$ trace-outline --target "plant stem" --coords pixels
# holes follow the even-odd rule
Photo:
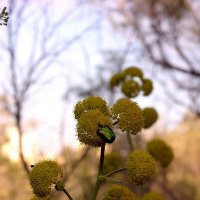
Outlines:
[[[130,133],[127,133],[127,139],[129,144],[130,150],[131,151],[135,150],[134,149],[133,143],[132,142]]]
[[[108,177],[116,173],[127,170],[127,168],[122,168],[115,170],[104,175],[106,177]]]
[[[105,142],[101,147],[100,159],[99,168],[98,175],[96,181],[96,183],[91,196],[90,200],[96,200],[96,197],[98,193],[98,191],[100,187],[102,180],[98,177],[102,174],[103,168],[104,157],[105,149]]]
[[[116,120],[117,121],[113,122],[113,127],[115,125],[120,121]]]
[[[67,195],[70,200],[74,200],[73,199],[66,189],[63,189],[63,192]]]

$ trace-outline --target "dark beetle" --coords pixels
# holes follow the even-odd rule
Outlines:
[[[99,125],[99,130],[98,128],[97,135],[106,143],[113,143],[115,139],[115,135],[111,128],[106,125]]]

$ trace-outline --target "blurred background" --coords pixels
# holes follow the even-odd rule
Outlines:
[[[136,66],[142,69],[145,75],[153,81],[154,87],[153,93],[148,97],[139,96],[135,99],[141,107],[155,107],[159,114],[159,118],[156,124],[133,139],[135,145],[139,148],[145,148],[145,144],[151,137],[160,137],[166,141],[172,146],[175,156],[173,163],[168,167],[164,182],[160,173],[150,185],[149,189],[163,193],[166,199],[181,200],[200,200],[200,173],[200,71],[200,2],[196,0],[58,0],[0,0],[0,6],[1,10],[5,5],[9,14],[8,26],[0,26],[0,174],[1,200],[15,200],[30,199],[32,195],[27,178],[27,171],[30,165],[44,158],[57,159],[65,169],[65,179],[68,190],[75,199],[87,200],[93,186],[98,167],[98,149],[91,149],[79,144],[76,133],[76,122],[73,115],[73,108],[76,102],[91,95],[99,95],[106,99],[111,106],[118,98],[123,97],[119,89],[113,91],[109,87],[109,80],[114,73],[119,72],[130,66]],[[119,152],[122,157],[122,162],[126,162],[128,147],[123,135],[119,134],[115,143],[107,147],[106,152]],[[100,191],[98,198],[100,200],[108,184],[104,184]],[[54,199],[66,199],[61,194],[53,193]],[[125,181],[126,186],[135,188]],[[118,178],[125,179],[123,174]]]

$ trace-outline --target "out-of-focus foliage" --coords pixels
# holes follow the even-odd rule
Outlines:
[[[119,185],[115,185],[111,186],[108,190],[106,196],[102,199],[105,200],[137,200],[137,198],[135,194],[130,190],[126,187]]]
[[[170,163],[171,163],[174,157],[174,154],[172,148],[164,141],[160,139],[156,138],[154,139],[153,139],[147,143],[147,149],[150,154],[160,163],[162,167],[168,167]]]
[[[121,166],[122,168],[122,158],[119,152],[111,152],[107,154],[106,154],[104,159],[104,163],[103,174],[105,174],[120,168]]]
[[[142,198],[142,200],[165,200],[163,196],[163,195],[160,194],[155,192],[148,192],[150,193],[146,193]]]

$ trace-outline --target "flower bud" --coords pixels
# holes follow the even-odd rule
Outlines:
[[[143,109],[144,121],[144,128],[148,128],[152,126],[157,120],[158,119],[158,115],[157,111],[153,108],[152,107],[148,107],[148,108]]]
[[[162,167],[167,167],[172,161],[174,157],[173,151],[171,147],[164,141],[160,139],[153,139],[147,143],[147,149],[150,154],[160,163]]]

